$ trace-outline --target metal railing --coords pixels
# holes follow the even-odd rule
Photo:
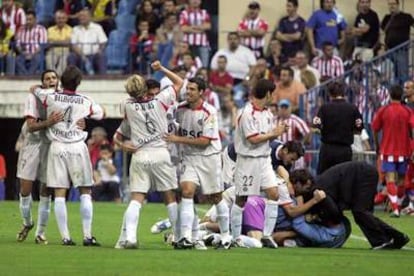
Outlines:
[[[342,76],[337,78],[326,81],[320,85],[307,91],[306,93],[300,96],[299,103],[299,110],[300,116],[310,123],[321,105],[329,100],[327,90],[328,85],[335,81],[344,81],[347,87],[345,93],[347,100],[357,106],[362,114],[365,122],[370,124],[374,112],[381,106],[386,104],[388,91],[387,90],[391,85],[400,84],[413,77],[414,54],[412,50],[414,47],[414,40],[404,43],[380,56],[374,58],[368,62],[356,64]]]

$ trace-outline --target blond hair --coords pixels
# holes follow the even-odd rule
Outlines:
[[[145,79],[141,76],[136,74],[134,74],[127,79],[125,86],[126,92],[132,97],[136,98],[143,97],[147,92],[147,87]]]
[[[313,72],[309,70],[305,70],[301,72],[301,81],[305,87],[306,89],[310,89],[315,87],[317,83],[317,80]]]

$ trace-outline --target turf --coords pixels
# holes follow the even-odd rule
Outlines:
[[[254,273],[258,275],[320,275],[388,275],[409,274],[414,256],[414,242],[410,242],[405,250],[391,251],[369,251],[369,244],[365,241],[358,227],[353,226],[352,236],[342,249],[281,248],[276,250],[264,249],[244,249],[238,248],[227,251],[216,251],[212,249],[203,252],[197,251],[175,251],[163,243],[162,234],[154,235],[149,232],[150,226],[157,220],[166,216],[166,209],[160,204],[146,204],[141,213],[139,234],[140,250],[115,250],[113,247],[118,237],[123,213],[126,208],[126,204],[102,203],[95,203],[94,227],[93,233],[103,245],[101,248],[88,248],[81,246],[81,228],[78,203],[68,203],[69,225],[73,239],[78,245],[74,247],[64,247],[60,245],[60,240],[53,212],[47,231],[49,245],[35,245],[33,229],[24,243],[17,243],[15,239],[21,223],[17,202],[0,202],[0,275],[146,275],[246,275]],[[414,217],[402,217],[398,219],[392,219],[378,211],[379,216],[410,235],[414,240]],[[34,218],[37,218],[37,203],[33,206]]]

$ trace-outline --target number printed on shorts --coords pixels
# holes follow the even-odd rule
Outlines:
[[[242,177],[243,181],[243,185],[242,183],[243,189],[243,191],[247,191],[249,186],[250,188],[253,184],[253,178],[254,180],[253,176],[249,175],[250,176],[245,175]]]
[[[64,112],[64,116],[63,121],[66,122],[67,128],[71,128],[70,127],[73,121],[72,116],[72,106],[68,106],[65,110]]]

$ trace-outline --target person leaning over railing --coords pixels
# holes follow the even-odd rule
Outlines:
[[[5,25],[4,21],[0,19],[0,75],[9,74],[14,74],[14,57],[11,51],[10,50],[10,43],[13,36],[13,34],[11,30]]]

